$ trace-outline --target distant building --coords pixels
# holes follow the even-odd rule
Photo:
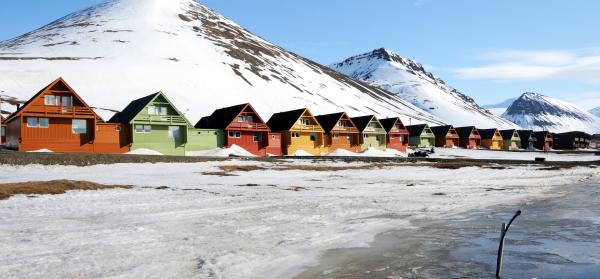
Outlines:
[[[399,117],[395,117],[393,118],[387,118],[379,120],[383,127],[387,133],[387,149],[394,149],[406,153],[409,139],[409,133],[405,126]]]
[[[439,126],[431,127],[431,131],[435,134],[435,147],[446,147],[450,148],[452,147],[459,146],[459,141],[460,137],[452,125],[445,125]]]
[[[476,149],[480,147],[481,145],[481,137],[478,130],[473,126],[468,126],[464,127],[459,127],[454,129],[456,130],[459,137],[459,146],[463,148],[472,149]]]
[[[553,139],[554,143],[554,149],[566,150],[585,149],[590,147],[592,135],[579,131],[572,131],[568,132],[555,134]]]

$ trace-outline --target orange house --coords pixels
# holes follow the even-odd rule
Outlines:
[[[49,150],[54,152],[111,153],[123,153],[129,150],[126,127],[113,123],[105,123],[62,78],[58,78],[36,94],[6,120],[6,147],[20,151]]]
[[[401,152],[406,152],[408,144],[409,138],[409,133],[399,117],[392,118],[388,118],[379,120],[383,127],[387,133],[387,148],[393,149],[397,150]]]
[[[332,152],[338,149],[342,149],[354,152],[361,152],[361,147],[359,141],[359,132],[355,125],[345,112],[341,112],[325,115],[320,115],[315,117],[323,129],[324,131],[324,145],[328,150],[328,152]]]

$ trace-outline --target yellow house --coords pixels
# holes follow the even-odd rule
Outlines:
[[[267,124],[272,132],[279,132],[282,134],[281,141],[283,155],[301,155],[306,152],[312,155],[318,156],[322,154],[327,153],[327,149],[324,145],[324,130],[316,119],[308,109],[305,108],[296,110],[276,113],[268,120]]]
[[[502,150],[503,148],[503,138],[501,134],[498,129],[480,129],[477,131],[479,131],[481,138],[481,146],[487,148],[491,150]]]

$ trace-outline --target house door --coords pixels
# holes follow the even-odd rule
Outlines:
[[[169,138],[173,139],[175,143],[175,146],[179,146],[179,145],[183,144],[183,140],[182,131],[180,126],[169,126],[168,129],[168,134]]]

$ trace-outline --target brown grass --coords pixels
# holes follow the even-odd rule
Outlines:
[[[125,185],[106,185],[84,181],[60,180],[55,180],[53,181],[25,182],[21,183],[12,183],[0,184],[0,200],[5,199],[9,199],[11,196],[19,194],[32,195],[52,195],[63,194],[71,190],[96,190],[120,188],[123,189],[129,189],[133,186]]]
[[[236,176],[238,175],[228,173],[223,171],[219,171],[221,172],[204,172],[200,173],[203,175],[220,176],[224,176],[222,177],[229,176]]]
[[[254,165],[243,165],[245,166],[237,165],[229,165],[227,166],[221,166],[219,167],[222,171],[227,172],[241,171],[246,172],[259,170],[263,170],[266,168]]]
[[[309,165],[281,165],[270,168],[260,167],[262,166],[247,165],[243,166],[237,165],[220,166],[219,168],[225,173],[233,172],[238,171],[248,172],[249,171],[264,170],[271,169],[269,170],[286,171],[298,170],[305,171],[332,172],[338,171],[349,170],[365,170],[369,169],[382,168],[392,166],[399,166],[402,164],[392,163],[377,163],[375,164],[369,164],[358,166],[331,166],[321,165],[323,166],[315,165],[317,166]]]

